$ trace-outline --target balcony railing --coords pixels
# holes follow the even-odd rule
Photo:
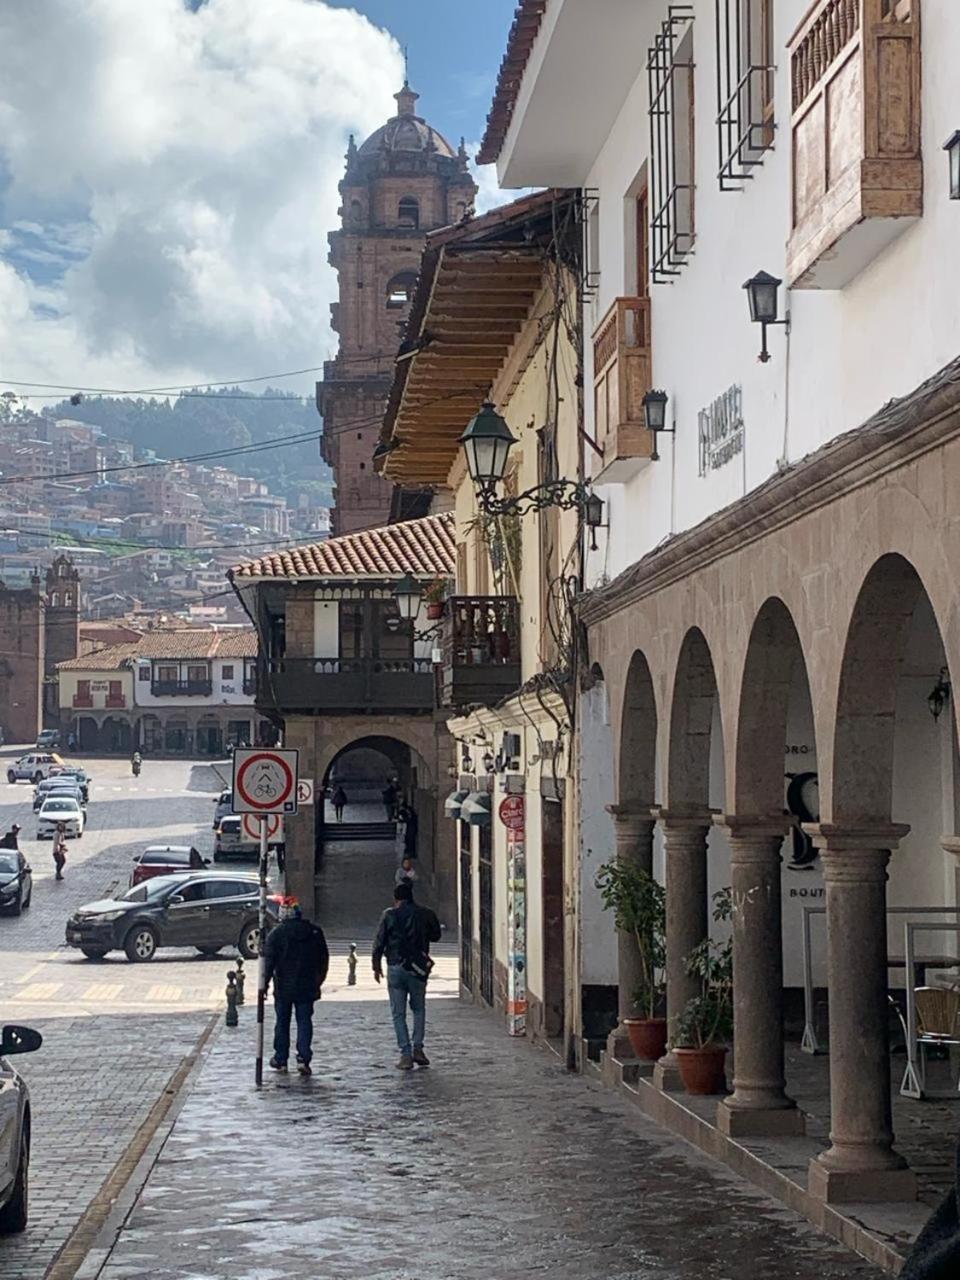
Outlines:
[[[127,705],[127,701],[125,695],[121,694],[113,695],[108,694],[105,699],[105,707],[108,709],[124,709]]]
[[[428,711],[434,708],[434,675],[431,660],[418,658],[398,659],[364,657],[360,658],[286,658],[263,664],[257,685],[257,704],[267,710],[278,710],[281,714],[298,711],[320,713],[334,711]]]
[[[514,692],[521,682],[519,604],[515,597],[497,596],[454,596],[447,599],[443,636],[443,664],[440,693],[442,704],[449,708],[461,708],[472,704],[492,705]]]
[[[591,451],[594,481],[621,482],[630,479],[652,454],[652,437],[645,427],[643,397],[650,388],[651,368],[650,323],[650,302],[649,298],[623,297],[615,301],[595,331],[593,340],[594,392],[596,442],[603,455]]]
[[[842,288],[922,213],[920,0],[816,0],[789,42],[791,74],[793,195],[792,228],[787,254],[787,278],[792,287]]]
[[[92,694],[87,694],[75,693],[72,698],[72,707],[78,708],[92,709],[94,704]]]
[[[251,676],[243,678],[242,691],[245,696],[255,696],[258,688],[258,682],[256,676]]]
[[[187,696],[212,696],[212,679],[196,680],[166,680],[154,679],[151,683],[151,694],[156,697]]]

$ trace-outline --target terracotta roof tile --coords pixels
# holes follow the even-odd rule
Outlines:
[[[139,646],[138,642],[134,642],[104,647],[97,651],[69,660],[57,664],[58,669],[84,671],[98,671],[119,670],[132,659],[136,657]]]
[[[57,664],[59,669],[86,671],[116,670],[136,659],[171,659],[252,658],[257,655],[258,647],[257,636],[252,628],[222,632],[206,628],[184,628],[175,630],[157,630],[145,633],[139,641],[104,647],[94,652]]]
[[[229,573],[232,579],[284,579],[293,577],[316,578],[369,576],[380,577],[409,573],[417,577],[453,576],[455,564],[454,515],[448,512],[332,538],[320,543],[272,553],[256,560],[235,566]]]
[[[519,0],[508,39],[507,48],[500,66],[493,103],[487,118],[486,130],[477,155],[477,163],[482,164],[497,162],[513,115],[517,98],[530,54],[541,26],[548,0]]]

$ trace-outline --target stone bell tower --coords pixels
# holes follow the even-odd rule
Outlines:
[[[394,361],[417,275],[426,233],[470,215],[477,189],[470,174],[463,141],[457,151],[415,111],[418,96],[406,82],[396,96],[397,114],[358,147],[351,136],[341,188],[341,227],[330,233],[330,262],[339,272],[339,301],[331,305],[332,328],[340,335],[337,358],[325,364],[323,381],[317,384],[317,404],[324,421],[322,455],[334,470],[336,486],[332,533],[341,534],[388,523],[393,487],[373,469],[372,456],[392,379]]]
[[[79,652],[80,579],[78,571],[68,557],[59,555],[45,573],[44,598],[43,711],[44,725],[55,728],[59,722],[57,663],[77,657]]]

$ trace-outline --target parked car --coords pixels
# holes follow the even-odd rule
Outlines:
[[[226,945],[235,945],[246,960],[259,956],[259,881],[252,875],[204,871],[154,877],[127,890],[120,898],[96,901],[80,907],[66,922],[66,944],[79,949],[89,959],[101,959],[111,950],[123,950],[132,963],[152,960],[158,948],[192,946],[205,955],[214,954]],[[277,919],[277,898],[271,898],[268,910],[270,927]]]
[[[54,836],[57,825],[61,823],[65,825],[67,837],[81,838],[85,827],[85,814],[77,796],[54,793],[44,800],[38,815],[37,839],[50,838]]]
[[[76,779],[60,775],[53,775],[37,784],[33,800],[33,810],[38,812],[46,799],[53,794],[61,794],[72,795],[80,802],[82,807],[86,807],[86,801],[79,783]]]
[[[7,773],[8,782],[13,783],[20,780],[26,780],[37,783],[65,764],[60,756],[54,753],[44,752],[28,754],[22,757],[14,764],[8,766]]]
[[[36,745],[38,751],[52,751],[60,746],[60,733],[59,729],[42,729],[38,735]]]
[[[11,1056],[36,1051],[42,1044],[42,1034],[28,1027],[8,1023],[0,1033],[0,1233],[22,1232],[27,1227],[29,1166],[31,1131],[31,1113],[29,1093],[26,1083],[8,1061]]]
[[[0,848],[0,908],[18,916],[23,908],[29,907],[32,897],[32,870],[22,852],[17,850]]]
[[[129,883],[132,887],[152,878],[185,871],[200,870],[209,865],[209,860],[202,857],[198,850],[190,846],[156,845],[147,848],[134,858],[134,864]]]
[[[259,842],[243,832],[242,815],[228,815],[222,818],[215,834],[214,855],[215,862],[233,858],[241,859],[248,858],[257,858],[259,854]]]
[[[213,823],[213,828],[216,832],[222,818],[233,813],[233,796],[231,790],[223,790],[218,796],[215,802],[215,807]]]
[[[83,802],[89,802],[89,793],[91,780],[90,776],[82,766],[66,765],[53,771],[50,776],[60,778],[74,778],[80,786]]]

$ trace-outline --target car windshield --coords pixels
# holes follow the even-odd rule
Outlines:
[[[55,798],[47,801],[44,805],[44,811],[51,812],[72,812],[76,810],[77,805],[75,800],[64,798]]]
[[[169,892],[176,882],[167,877],[155,877],[141,883],[125,892],[120,900],[134,902],[143,902],[156,900]]]
[[[18,868],[18,861],[15,855],[5,853],[0,850],[0,873],[15,873]]]
[[[173,849],[169,850],[147,850],[140,859],[142,865],[181,865],[188,866],[190,862],[190,851],[185,849]]]

